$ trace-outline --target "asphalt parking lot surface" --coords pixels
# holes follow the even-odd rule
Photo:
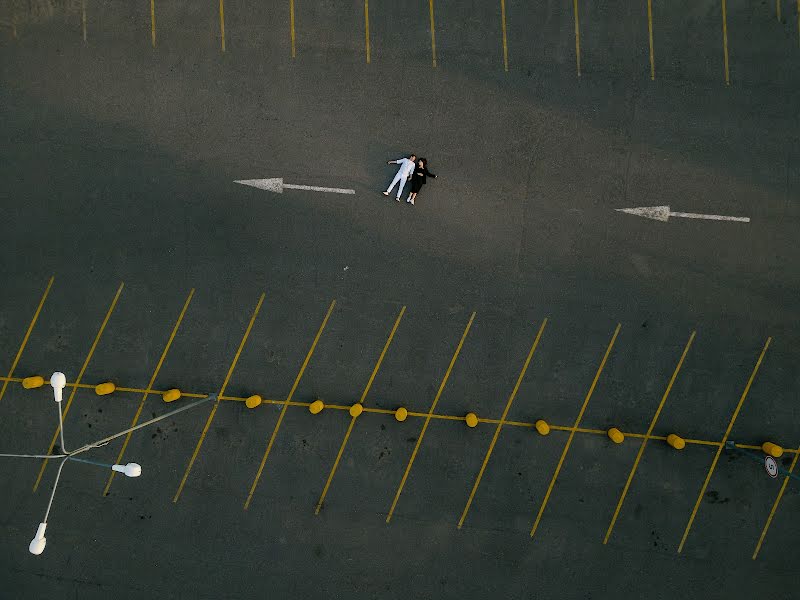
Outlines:
[[[143,476],[130,480],[97,466],[67,462],[49,518],[46,550],[38,557],[27,552],[56,476],[54,461],[1,459],[0,597],[160,598],[553,598],[794,597],[793,543],[798,527],[798,482],[793,478],[800,442],[797,232],[800,188],[800,23],[793,3],[576,2],[280,3],[90,2],[0,2],[0,168],[3,217],[0,221],[0,451],[41,454],[61,450],[49,375],[64,371],[65,442],[69,450],[213,395],[217,396],[84,455],[102,463],[140,462]],[[413,207],[380,194],[395,173],[389,161],[414,151],[436,172]],[[765,473],[763,442],[781,445],[776,479]],[[234,182],[271,178],[290,184],[280,194]],[[663,222],[614,209],[669,206]],[[95,385],[114,382],[115,392],[98,396]],[[45,384],[26,389],[22,379],[39,375]],[[672,433],[686,442],[681,451],[667,443]],[[181,398],[165,403],[167,390],[180,390]]]

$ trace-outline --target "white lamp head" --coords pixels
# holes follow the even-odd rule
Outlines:
[[[50,379],[50,383],[53,388],[55,401],[60,403],[62,399],[63,390],[66,385],[66,378],[64,374],[60,372],[54,372]]]
[[[124,474],[129,477],[136,477],[140,476],[142,470],[140,465],[136,463],[127,463],[126,465],[122,465],[116,464],[112,466],[112,471],[120,472]]]
[[[29,550],[32,554],[36,555],[40,555],[44,551],[46,544],[45,532],[47,524],[45,523],[40,523],[35,536],[32,540],[29,545]]]

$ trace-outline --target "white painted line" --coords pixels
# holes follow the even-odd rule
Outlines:
[[[719,215],[702,214],[679,212],[670,212],[670,216],[673,217],[710,220],[729,221],[750,223],[750,218],[746,217],[738,217]]]
[[[654,206],[652,207],[642,207],[615,209],[617,211],[658,221],[667,222],[671,217],[723,221],[728,221],[750,223],[750,217],[741,217],[693,213],[681,212],[671,212],[669,206]]]
[[[331,193],[348,194],[355,194],[355,190],[351,189],[339,188],[323,187],[284,183],[283,186],[284,188],[314,191]]]
[[[283,189],[293,189],[328,193],[351,194],[355,194],[355,190],[351,189],[327,187],[313,186],[284,183],[282,178],[270,178],[266,179],[236,180],[234,182],[239,184],[257,188],[275,193],[283,193]]]

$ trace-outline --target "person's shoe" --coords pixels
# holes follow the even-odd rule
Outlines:
[[[384,191],[382,192],[384,196],[389,196],[389,192],[388,191]]]
[[[399,202],[400,202],[400,197],[396,197],[396,201]]]
[[[410,198],[407,198],[406,201],[407,203],[411,203],[412,202]]]
[[[410,202],[412,205],[415,205],[415,203],[413,199],[411,199]]]

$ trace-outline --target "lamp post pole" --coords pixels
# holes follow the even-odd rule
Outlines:
[[[122,436],[203,404],[211,400],[216,400],[216,395],[212,394],[198,401],[169,412],[104,438],[84,445],[72,451],[67,450],[64,438],[63,415],[61,404],[63,396],[63,390],[66,386],[66,376],[60,372],[54,372],[50,380],[50,384],[53,389],[54,399],[58,407],[59,430],[61,443],[61,452],[57,454],[44,455],[0,453],[0,457],[54,460],[61,460],[58,469],[44,516],[29,546],[29,551],[35,555],[39,555],[44,551],[47,540],[45,536],[50,512],[62,472],[68,461],[79,462],[112,469],[129,477],[137,477],[141,475],[142,469],[138,463],[116,464],[110,464],[102,463],[83,458],[77,458],[77,456],[106,445],[111,441]]]

